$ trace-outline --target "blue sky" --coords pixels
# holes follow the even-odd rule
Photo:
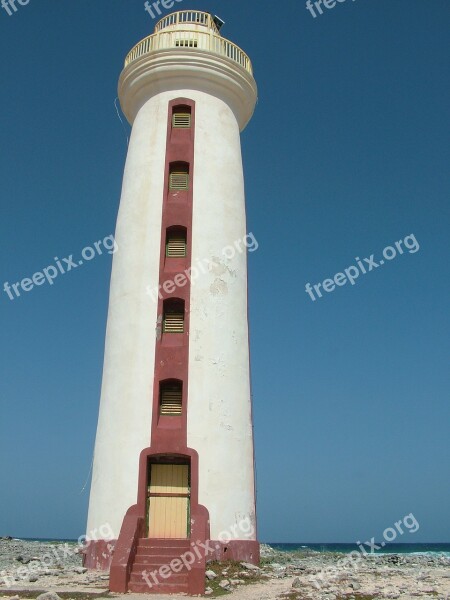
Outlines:
[[[259,88],[258,110],[242,137],[247,192],[248,224],[260,246],[249,258],[251,341],[260,538],[264,541],[350,542],[380,536],[383,530],[412,511],[421,529],[396,541],[450,541],[449,430],[449,119],[448,0],[347,0],[313,18],[302,1],[184,1],[175,8],[208,10],[227,21],[222,33],[247,51],[252,59]],[[18,282],[53,263],[113,234],[126,152],[126,134],[114,107],[118,77],[127,51],[155,27],[141,0],[56,2],[32,0],[11,16],[0,9],[1,82],[1,159],[0,284]],[[100,389],[111,258],[105,251],[90,262],[11,301],[3,290],[0,294],[1,335],[0,536],[75,538],[84,533]],[[413,234],[420,248],[402,255],[312,302],[304,285],[320,283],[371,255],[379,262],[384,248]]]

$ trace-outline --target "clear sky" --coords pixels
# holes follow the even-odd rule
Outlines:
[[[260,539],[264,541],[350,542],[372,538],[412,511],[421,529],[396,541],[450,541],[449,274],[449,0],[347,0],[313,17],[302,0],[275,2],[266,0],[182,1],[175,8],[213,11],[227,21],[222,33],[247,51],[253,60],[260,98],[255,116],[242,136],[249,224],[260,248],[249,256],[252,367]],[[126,134],[114,107],[118,79],[126,52],[155,27],[141,0],[31,0],[11,16],[0,8],[1,154],[0,285],[15,283],[82,249],[114,233],[126,148]],[[111,257],[106,251],[87,263],[10,301],[6,291],[0,291],[1,335],[0,536],[74,538],[84,533],[101,379]],[[351,284],[322,283],[356,263],[357,256],[369,271]],[[383,249],[401,240],[403,253],[379,266]],[[304,288],[307,283],[336,288],[313,300]]]

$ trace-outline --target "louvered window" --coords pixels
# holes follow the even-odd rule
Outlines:
[[[173,118],[172,122],[173,128],[190,128],[191,126],[191,114],[187,112],[176,112],[173,114]]]
[[[189,183],[189,175],[187,172],[175,171],[170,173],[170,182],[169,184],[170,190],[187,190]]]
[[[173,310],[169,309],[164,313],[163,328],[163,333],[184,333],[184,311],[178,310]]]
[[[176,382],[174,383],[166,383],[161,385],[160,392],[160,414],[168,416],[178,416],[182,414],[182,384]]]
[[[197,48],[198,46],[198,41],[196,40],[190,39],[186,39],[184,40],[176,40],[175,44],[177,48],[178,47],[186,47]]]
[[[166,246],[166,257],[186,257],[186,236],[179,233],[168,233],[167,237]]]

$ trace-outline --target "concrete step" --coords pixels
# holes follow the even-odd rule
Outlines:
[[[136,556],[133,567],[140,568],[143,570],[150,567],[150,566],[154,568],[159,567],[163,565],[169,565],[172,560],[176,559],[180,560],[180,557],[173,557],[166,555],[152,555],[150,556]],[[179,572],[183,572],[188,569],[184,564]]]
[[[128,585],[128,591],[130,592],[146,594],[188,594],[188,584],[168,584],[167,583],[155,586],[151,588],[145,583],[136,583],[130,582]]]
[[[188,582],[188,573],[170,573],[170,577],[165,579],[158,574],[160,573],[154,573],[155,577],[159,583],[159,584],[163,584],[167,583],[172,584],[183,584]],[[140,583],[146,584],[145,580],[142,576],[142,571],[133,570],[130,577],[130,582],[141,584]],[[152,569],[147,569],[150,582],[154,585],[158,585],[154,581],[154,579],[151,575]],[[146,569],[142,570],[145,571]]]
[[[189,551],[189,547],[170,548],[168,547],[144,547],[138,546],[136,556],[165,556],[174,558],[175,557],[179,557],[185,553]]]
[[[186,594],[188,591],[188,570],[184,565],[181,572],[177,573],[171,572],[167,579],[162,578],[157,572],[155,575],[158,583],[154,583],[154,581],[150,574],[154,571],[159,571],[160,567],[170,564],[171,560],[178,559],[186,552],[190,551],[190,541],[185,539],[157,539],[143,538],[139,540],[136,554],[128,586],[128,591],[137,593],[150,594]],[[147,570],[151,587],[148,584],[142,577],[142,572]]]
[[[175,538],[171,539],[143,538],[139,538],[139,545],[143,547],[145,546],[156,547],[178,547],[183,546],[189,547],[190,543],[189,539],[181,539]]]

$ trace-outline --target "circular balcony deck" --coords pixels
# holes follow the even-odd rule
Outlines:
[[[196,11],[179,11],[164,18],[155,26],[155,33],[145,38],[133,47],[125,59],[125,67],[137,59],[156,51],[172,49],[181,49],[187,52],[197,49],[217,54],[233,61],[242,67],[253,76],[252,64],[246,53],[236,45],[221,36],[212,16],[207,13]]]

